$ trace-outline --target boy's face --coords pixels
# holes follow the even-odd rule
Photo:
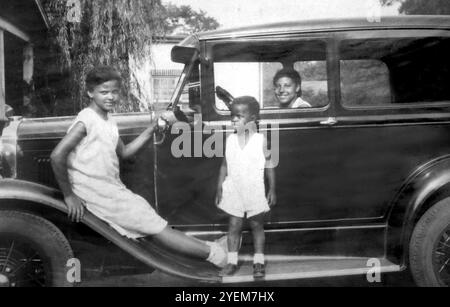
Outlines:
[[[120,92],[120,83],[116,80],[111,80],[96,86],[92,91],[88,91],[88,95],[99,109],[105,112],[109,112],[113,110],[116,104],[119,100]]]
[[[236,104],[238,105],[233,105],[231,111],[231,120],[233,125],[236,129],[240,129],[244,128],[247,124],[255,120],[255,116],[251,114],[248,108],[248,106],[241,104]]]
[[[300,88],[300,87],[295,81],[288,77],[282,77],[277,80],[274,85],[275,85],[275,95],[279,102],[282,106],[288,106],[289,104],[297,99],[297,93],[299,92]]]

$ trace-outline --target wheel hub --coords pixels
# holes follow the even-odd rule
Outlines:
[[[8,276],[5,275],[0,273],[0,288],[3,287],[10,287],[10,282]]]

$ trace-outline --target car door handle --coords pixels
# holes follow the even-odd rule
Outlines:
[[[334,117],[329,117],[329,118],[325,120],[320,122],[321,125],[332,126],[336,124],[337,123],[337,119]]]

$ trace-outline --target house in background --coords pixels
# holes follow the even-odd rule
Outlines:
[[[153,101],[156,107],[163,107],[168,105],[177,83],[183,69],[183,64],[177,63],[171,61],[171,49],[185,38],[185,36],[170,36],[157,39],[151,48],[152,59],[151,66],[151,101]]]
[[[27,112],[27,107],[32,107],[30,103],[34,85],[34,80],[36,68],[36,57],[46,57],[47,51],[45,45],[47,31],[49,27],[49,24],[41,3],[39,0],[16,0],[12,1],[0,0],[0,108],[0,121],[6,120],[5,113],[5,104],[7,104],[15,110],[15,114],[21,115]]]

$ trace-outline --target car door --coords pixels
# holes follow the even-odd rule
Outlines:
[[[450,92],[448,88],[450,66],[447,55],[450,50],[450,38],[447,30],[393,30],[351,31],[338,33],[338,51],[340,90],[336,113],[335,137],[337,141],[334,155],[338,162],[335,181],[339,183],[339,189],[334,195],[335,208],[346,208],[342,215],[335,217],[384,222],[388,215],[397,194],[409,177],[422,166],[433,160],[448,154],[450,147],[448,143],[450,111]]]
[[[325,34],[311,36],[306,34],[280,38],[228,39],[203,43],[203,51],[208,61],[203,61],[200,66],[201,92],[200,100],[202,125],[193,125],[190,131],[191,145],[191,153],[176,157],[171,151],[174,143],[180,134],[171,135],[158,148],[158,205],[163,215],[167,217],[172,224],[182,228],[226,231],[228,219],[226,215],[215,207],[214,202],[219,168],[222,160],[226,137],[233,131],[229,128],[230,120],[230,112],[215,93],[215,86],[222,86],[235,97],[242,95],[253,95],[261,104],[261,130],[271,141],[273,153],[277,167],[277,186],[279,203],[267,218],[269,227],[279,227],[283,223],[291,222],[295,223],[306,218],[319,218],[317,208],[328,204],[317,200],[333,172],[336,162],[330,153],[334,143],[328,139],[332,134],[334,89],[331,80],[333,48],[331,37]],[[303,98],[309,100],[314,107],[307,109],[280,110],[273,92],[273,77],[277,70],[290,65],[303,74]],[[191,80],[189,84],[195,84],[196,80]]]
[[[297,226],[301,223],[320,220],[337,216],[331,195],[335,193],[336,185],[332,183],[336,178],[335,170],[338,162],[333,153],[336,146],[334,135],[334,111],[333,107],[334,93],[333,73],[334,53],[332,36],[326,34],[296,35],[280,38],[233,39],[207,44],[207,57],[213,62],[209,65],[205,79],[209,82],[207,94],[204,99],[213,102],[207,104],[209,109],[204,110],[205,125],[210,129],[215,129],[216,133],[232,133],[226,126],[230,122],[229,112],[219,98],[213,95],[215,85],[224,88],[234,96],[248,95],[253,96],[260,102],[261,108],[260,132],[264,133],[270,141],[270,150],[276,166],[276,186],[278,203],[268,215],[266,229],[284,229]],[[302,98],[311,104],[312,108],[285,109],[281,108],[274,94],[273,77],[282,67],[291,67],[298,71],[302,78]]]

